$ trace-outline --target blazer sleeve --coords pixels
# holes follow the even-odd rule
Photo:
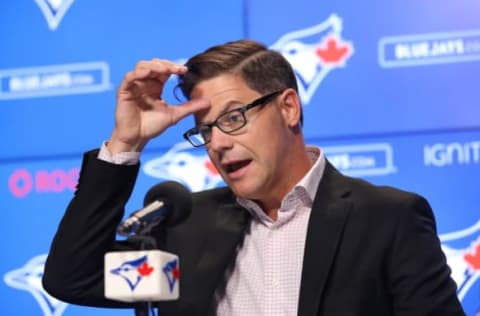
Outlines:
[[[450,270],[447,264],[438,239],[434,215],[427,201],[422,197],[415,195],[413,199],[408,199],[405,209],[397,219],[396,227],[388,264],[388,275],[390,279],[391,292],[394,298],[393,302],[395,315],[436,315],[455,316],[465,315],[456,295],[456,286],[450,275]]]
[[[103,274],[104,254],[110,250],[133,249],[132,245],[115,241],[116,229],[124,213],[124,207],[132,192],[139,168],[139,164],[131,166],[116,165],[97,159],[98,150],[87,152],[84,156],[77,189],[60,223],[53,240],[45,266],[43,284],[45,290],[53,296],[65,302],[83,305],[109,307],[126,307],[130,305],[112,301],[104,298],[104,278]]]

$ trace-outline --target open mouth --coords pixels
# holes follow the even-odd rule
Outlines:
[[[251,160],[244,160],[240,161],[237,161],[232,163],[228,163],[225,167],[225,170],[230,174],[235,172],[243,168],[249,164],[250,164]]]

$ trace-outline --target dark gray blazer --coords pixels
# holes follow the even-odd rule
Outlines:
[[[456,289],[438,239],[432,211],[426,200],[417,195],[391,188],[374,186],[364,181],[343,176],[328,162],[314,201],[308,226],[300,293],[298,315],[348,316],[431,315],[464,315],[456,294]],[[136,245],[115,241],[115,231],[123,215],[124,207],[133,189],[139,166],[117,166],[96,159],[97,150],[85,154],[77,190],[60,224],[52,244],[46,264],[43,282],[45,289],[54,296],[66,302],[90,306],[125,307],[130,305],[106,300],[103,295],[103,257],[105,252],[115,249],[133,249]],[[165,250],[179,254],[181,267],[180,300],[159,303],[160,315],[213,315],[214,291],[225,285],[224,274],[234,261],[237,247],[242,241],[250,220],[249,213],[238,205],[232,192],[227,187],[193,194],[193,213],[183,224],[167,230],[154,232]]]

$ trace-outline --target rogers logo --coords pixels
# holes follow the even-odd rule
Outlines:
[[[73,168],[69,170],[56,169],[51,171],[45,170],[39,170],[35,172],[31,172],[25,169],[18,169],[11,174],[8,181],[8,187],[13,196],[17,198],[23,198],[32,192],[41,193],[59,193],[67,190],[74,191],[76,187],[80,170],[79,168]]]

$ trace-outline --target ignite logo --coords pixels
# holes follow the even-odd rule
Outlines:
[[[58,27],[64,16],[67,12],[71,5],[73,4],[74,0],[34,0],[40,8],[44,16],[51,31],[55,31]]]
[[[341,33],[343,28],[341,18],[333,13],[328,19],[317,25],[308,28],[287,33],[271,46],[271,48],[280,52],[291,64],[296,74],[298,83],[299,93],[303,103],[308,104],[319,85],[331,71],[338,68],[345,67],[347,60],[351,57],[354,52],[353,44],[342,39]]]
[[[147,256],[146,255],[141,258],[124,262],[118,267],[111,270],[110,271],[112,274],[117,275],[123,278],[126,282],[130,288],[132,293],[144,277],[148,277],[154,271],[154,267],[149,265]]]
[[[197,149],[193,148],[189,142],[183,142],[175,145],[166,153],[160,157],[149,161],[145,163],[143,170],[147,175],[157,178],[174,180],[185,184],[192,192],[213,188],[219,185],[223,181],[219,173],[216,169],[203,149]],[[199,150],[203,153],[198,155]]]
[[[39,255],[28,261],[23,267],[9,272],[5,274],[4,279],[5,283],[10,287],[30,292],[41,307],[44,316],[61,316],[68,304],[58,300],[47,293],[43,288],[41,282],[44,270],[44,266],[47,256],[48,255]]]
[[[170,291],[172,294],[175,285],[176,283],[179,279],[180,275],[180,271],[178,265],[178,261],[179,260],[175,259],[174,260],[167,262],[163,268],[163,271],[167,279],[169,286]]]

